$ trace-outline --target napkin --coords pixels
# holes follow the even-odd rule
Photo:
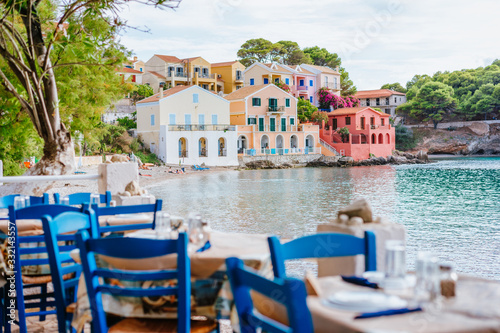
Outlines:
[[[416,308],[410,308],[394,309],[382,311],[377,312],[363,313],[355,317],[354,319],[359,319],[372,318],[376,317],[393,315],[409,313],[414,312],[422,311],[422,308],[418,307]]]
[[[202,247],[195,251],[198,252],[202,252],[208,250],[211,246],[210,241],[207,241],[203,247]]]
[[[375,289],[377,289],[379,288],[377,284],[375,283],[370,282],[366,279],[362,277],[354,276],[341,276],[344,281],[350,283]]]

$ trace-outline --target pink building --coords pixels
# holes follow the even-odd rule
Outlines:
[[[361,160],[370,158],[370,156],[385,157],[392,155],[393,150],[395,150],[395,129],[389,122],[390,115],[379,112],[369,107],[356,107],[352,108],[341,108],[328,113],[328,123],[324,125],[320,132],[320,138],[327,143],[332,146],[343,155],[352,157],[356,160]],[[349,134],[343,138],[337,131],[346,126],[349,130]]]

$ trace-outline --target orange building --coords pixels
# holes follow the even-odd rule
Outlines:
[[[369,107],[362,106],[351,108],[341,108],[328,113],[328,121],[320,130],[320,138],[327,143],[335,148],[341,155],[353,157],[356,161],[370,158],[370,156],[385,157],[392,154],[395,149],[395,129],[389,122],[390,115],[375,110]],[[346,126],[349,130],[349,134],[343,137],[339,134],[339,130]]]

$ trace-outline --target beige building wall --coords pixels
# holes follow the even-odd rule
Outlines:
[[[137,109],[137,133],[140,139],[144,144],[146,148],[150,149],[152,152],[157,154],[158,152],[160,121],[161,123],[160,114],[160,107],[158,103],[155,105],[149,104],[142,106],[141,104],[137,104],[136,111]],[[154,124],[151,123],[152,115],[154,118]]]
[[[236,81],[236,70],[240,70],[243,76],[243,73],[246,67],[239,62],[232,63],[234,64],[223,66],[218,66],[212,67],[212,72],[219,74],[224,82],[224,86],[223,93],[228,94],[236,90],[238,86],[243,88],[244,83],[243,79],[240,81]]]
[[[256,65],[246,70],[244,76],[245,87],[246,86],[250,85],[250,79],[254,78],[254,85],[260,85],[264,84],[264,77],[269,78],[269,83],[272,83],[273,78],[280,78],[281,81],[285,82],[287,77],[289,80],[289,85],[292,86],[293,84],[293,78],[292,74],[279,73],[275,73],[266,67],[266,68]]]

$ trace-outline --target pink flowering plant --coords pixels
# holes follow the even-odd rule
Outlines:
[[[318,89],[317,94],[319,103],[321,109],[329,109],[332,105],[334,110],[340,108],[354,107],[359,105],[359,100],[351,96],[344,97],[335,95],[328,88],[325,87]]]
[[[289,86],[287,84],[280,80],[279,82],[274,82],[275,85],[281,89],[289,93],[291,90]]]

